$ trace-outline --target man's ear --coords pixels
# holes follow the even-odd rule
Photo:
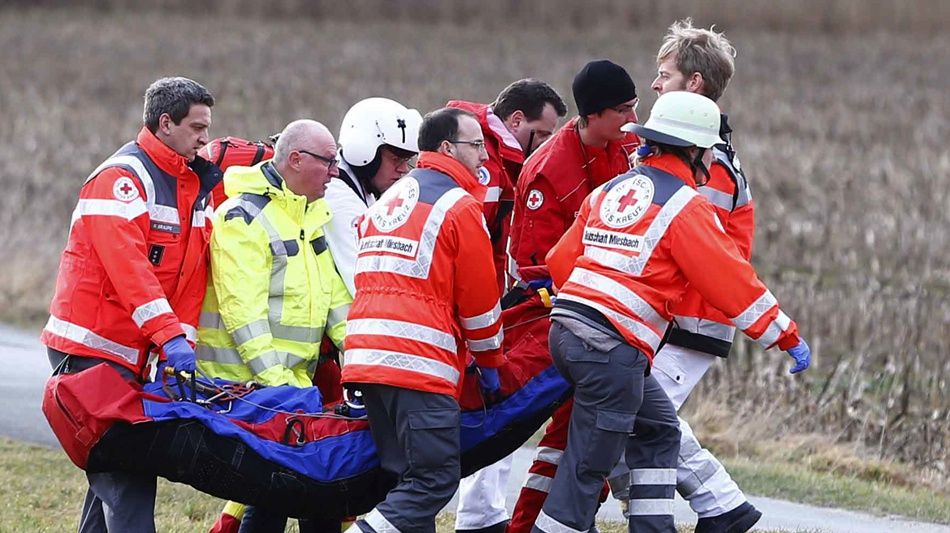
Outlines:
[[[510,114],[508,118],[504,121],[509,128],[516,128],[520,126],[526,119],[525,113],[521,110],[516,110]]]
[[[688,91],[702,94],[702,90],[704,83],[704,79],[701,73],[695,72],[690,75],[687,81],[686,88]]]
[[[286,164],[291,168],[295,170],[299,170],[302,157],[300,152],[291,151],[288,155],[286,159]]]
[[[444,155],[452,157],[452,144],[447,140],[443,140],[438,147],[437,152]]]
[[[170,134],[170,130],[173,123],[172,119],[168,113],[163,113],[159,118],[158,125],[158,129],[164,134]]]

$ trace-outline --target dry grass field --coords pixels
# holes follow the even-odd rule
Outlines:
[[[164,14],[156,7],[143,14],[130,14],[122,1],[102,1],[87,9],[53,7],[0,9],[0,110],[4,119],[0,134],[0,319],[35,327],[42,323],[78,187],[91,169],[136,133],[141,121],[141,94],[155,77],[177,74],[200,80],[216,95],[213,134],[260,138],[298,117],[315,117],[335,130],[349,104],[372,95],[389,96],[427,112],[453,97],[489,102],[506,83],[529,75],[547,80],[567,97],[573,73],[590,58],[607,57],[626,65],[640,88],[644,120],[654,98],[648,88],[655,72],[653,57],[666,25],[693,7],[699,24],[719,23],[739,50],[737,73],[721,104],[731,115],[737,143],[759,210],[754,263],[809,340],[817,356],[813,368],[799,379],[787,375],[788,357],[740,342],[728,364],[717,365],[690,403],[701,432],[722,450],[778,445],[794,457],[827,462],[827,469],[848,468],[849,456],[906,461],[945,484],[950,450],[950,247],[950,153],[945,146],[950,134],[950,36],[935,29],[948,23],[947,2],[816,2],[786,3],[754,2],[740,16],[738,3],[724,0],[721,19],[703,2],[686,2],[677,10],[658,2],[642,2],[643,13],[602,1],[580,5],[565,1],[545,3],[537,24],[521,25],[531,11],[512,2],[486,3],[491,19],[467,2],[408,2],[409,6],[431,7],[415,16],[406,3],[382,3],[391,9],[359,26],[332,2],[278,2],[269,18],[238,18],[236,3],[223,3],[216,13]],[[882,467],[866,475],[900,478],[900,470]],[[590,12],[599,7],[611,16],[601,24]],[[832,442],[849,452],[827,453]],[[518,15],[504,19],[506,5]],[[164,1],[159,8],[188,3]]]

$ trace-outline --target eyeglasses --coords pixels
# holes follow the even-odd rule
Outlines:
[[[453,144],[466,144],[471,146],[480,151],[481,150],[485,149],[485,141],[483,140],[464,141],[460,140],[449,140],[447,141]]]
[[[635,99],[633,104],[625,104],[611,108],[621,114],[626,114],[637,110],[639,103],[639,99]]]
[[[302,149],[298,149],[297,151],[311,156],[326,163],[328,170],[339,165],[339,161],[335,158],[330,158],[319,155]]]
[[[385,148],[382,152],[386,158],[390,160],[394,167],[398,168],[404,165],[410,166],[410,169],[413,168],[412,160],[416,156],[412,155],[408,157],[401,157],[390,151]]]

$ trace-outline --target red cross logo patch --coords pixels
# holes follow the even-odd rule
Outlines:
[[[601,204],[600,217],[603,222],[613,228],[625,228],[640,220],[646,213],[653,200],[655,190],[653,182],[644,176],[637,176],[625,180],[613,187],[605,194]]]
[[[125,202],[129,202],[139,197],[139,192],[131,178],[124,176],[116,180],[113,186],[113,193],[115,198]]]
[[[397,196],[390,199],[385,203],[387,210],[387,215],[391,216],[396,208],[401,207],[405,201],[401,198]]]
[[[370,215],[373,222],[380,231],[389,232],[403,225],[409,218],[419,198],[420,192],[419,185],[415,178],[408,176],[400,180],[383,195],[370,209]]]
[[[543,204],[544,200],[544,195],[540,190],[536,189],[531,189],[528,194],[526,203],[526,207],[531,210],[536,210],[540,208]]]

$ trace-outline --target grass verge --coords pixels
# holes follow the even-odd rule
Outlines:
[[[728,471],[744,491],[751,494],[828,507],[836,507],[864,511],[880,515],[898,515],[925,522],[950,523],[950,498],[925,487],[916,489],[890,482],[868,481],[854,475],[841,475],[817,471],[797,464],[755,460],[744,458],[731,458],[722,460]]]
[[[732,458],[724,462],[740,485],[750,493],[819,505],[858,509],[887,514],[898,514],[925,521],[950,522],[950,500],[919,490],[816,472],[793,465],[771,462],[761,463],[741,458]],[[0,531],[57,532],[72,529],[77,521],[86,485],[82,473],[70,463],[61,450],[20,443],[5,439],[0,440]],[[160,479],[156,512],[156,524],[159,531],[175,533],[206,531],[217,517],[224,502],[183,485]],[[454,531],[454,516],[445,512],[438,520],[438,532]],[[605,533],[618,533],[627,529],[622,523],[601,523],[598,528]],[[292,522],[289,531],[297,531],[296,524]],[[690,531],[685,525],[680,531]]]

